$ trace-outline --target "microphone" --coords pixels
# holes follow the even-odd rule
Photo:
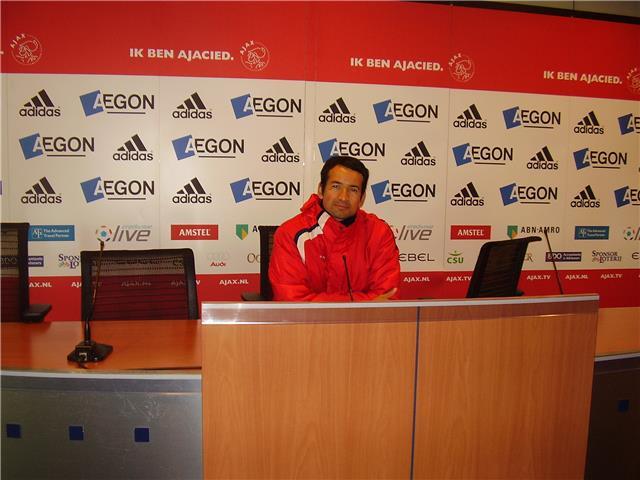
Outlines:
[[[557,269],[553,253],[547,231],[548,229],[546,226],[543,230],[544,235],[547,243],[548,249],[548,253],[551,259],[555,274],[555,275],[560,293],[560,294],[564,294],[562,286],[560,279],[559,273]]]
[[[345,270],[347,283],[349,294],[351,301],[354,301],[352,293],[352,289],[347,265],[346,254],[342,256]]]
[[[97,293],[100,283],[100,276],[102,264],[102,256],[104,249],[104,240],[99,240],[100,244],[100,248],[97,261],[97,268],[95,284],[93,290],[92,301],[89,310],[84,319],[84,340],[76,345],[75,349],[67,357],[68,361],[76,362],[82,364],[89,362],[96,362],[101,361],[109,355],[114,348],[110,345],[97,343],[91,339],[91,333],[90,322],[93,316],[96,302]]]

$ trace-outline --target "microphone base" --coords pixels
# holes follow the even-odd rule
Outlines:
[[[114,349],[111,345],[97,343],[94,341],[89,341],[87,342],[83,341],[76,345],[75,349],[67,357],[68,361],[80,363],[97,362],[104,360]]]

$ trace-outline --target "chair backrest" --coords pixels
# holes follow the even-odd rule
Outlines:
[[[28,308],[29,302],[28,246],[28,237],[29,223],[3,223],[1,225],[1,308],[2,322],[17,322],[22,320],[22,313]]]
[[[154,249],[150,250],[104,250],[101,257],[99,251],[81,251],[82,286],[82,319],[90,315],[93,320],[142,319],[199,319],[199,308],[197,297],[193,251],[189,249]],[[99,282],[94,302],[94,293],[97,271],[100,264]]]
[[[275,231],[277,230],[278,226],[270,226],[262,225],[258,227],[260,235],[260,295],[264,300],[269,301],[273,299],[273,292],[269,277],[269,263],[273,247]]]

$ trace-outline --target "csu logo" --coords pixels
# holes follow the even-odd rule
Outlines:
[[[640,189],[633,189],[628,186],[625,186],[614,190],[614,194],[616,202],[616,206],[619,208],[628,205],[636,206],[640,206]]]
[[[346,155],[355,157],[362,161],[376,161],[381,157],[385,157],[386,148],[386,144],[374,142],[339,141],[335,138],[317,144],[319,149],[323,163],[333,156],[340,155]]]
[[[371,185],[371,189],[374,196],[375,203],[377,204],[392,200],[400,202],[428,202],[430,198],[435,198],[436,194],[436,184],[425,184],[417,183],[413,184],[407,183],[393,183],[388,180],[385,180]]]
[[[20,146],[26,160],[40,156],[53,157],[86,157],[88,152],[95,152],[95,139],[92,137],[60,137],[42,136],[38,133],[36,133],[19,139]]]
[[[517,106],[502,111],[506,128],[510,129],[518,127],[531,128],[552,129],[561,124],[561,112],[543,111],[523,109]]]
[[[103,93],[98,90],[81,95],[79,98],[86,117],[105,112],[109,114],[146,114],[155,108],[155,99],[154,95],[139,94],[107,93]]]
[[[625,115],[618,117],[618,122],[621,134],[621,135],[625,135],[629,133],[633,133],[640,134],[640,116],[632,115],[634,114],[630,113]]]
[[[250,93],[230,99],[235,117],[238,119],[253,115],[260,117],[292,118],[296,114],[302,114],[302,99],[286,98],[252,97]]]
[[[505,206],[519,202],[523,204],[550,204],[552,200],[558,200],[558,187],[542,186],[533,186],[519,185],[513,183],[499,188],[504,207]]]
[[[409,122],[428,123],[438,118],[438,105],[415,104],[394,102],[391,100],[386,100],[373,104],[373,108],[376,118],[378,124],[394,120],[401,122]]]
[[[573,152],[574,159],[577,171],[587,167],[606,169],[620,169],[622,165],[627,165],[628,157],[628,153],[624,152],[606,151],[590,150],[589,147]]]
[[[486,146],[471,145],[470,143],[465,143],[452,148],[452,150],[455,162],[458,167],[466,164],[473,163],[483,165],[506,165],[506,161],[513,161],[513,148],[510,147]]]
[[[197,156],[197,158],[236,158],[238,154],[243,154],[245,151],[245,140],[232,138],[200,138],[187,135],[171,141],[178,161],[190,157]]]
[[[80,185],[86,201],[88,203],[103,199],[112,200],[145,200],[150,196],[154,196],[155,186],[155,181],[140,180],[103,180],[99,176],[94,178],[80,183]]]
[[[22,106],[18,112],[21,117],[60,117],[61,111],[59,107],[57,108],[47,93],[44,89],[40,91]]]
[[[287,181],[251,181],[249,177],[231,183],[230,186],[235,202],[238,203],[251,199],[260,200],[292,200],[293,195],[300,196],[301,187],[300,182]]]

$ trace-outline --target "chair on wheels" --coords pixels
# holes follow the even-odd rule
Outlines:
[[[1,225],[1,318],[2,322],[26,322],[33,323],[42,321],[51,308],[51,304],[30,304],[29,293],[28,248],[28,237],[29,223],[3,223]]]
[[[258,227],[260,236],[260,292],[245,292],[241,294],[242,299],[246,301],[271,301],[273,298],[273,292],[268,273],[271,254],[273,248],[274,236],[278,226],[270,226],[262,225]]]
[[[82,319],[89,317],[93,320],[167,319],[199,319],[199,307],[197,297],[193,251],[189,249],[153,249],[151,250],[114,250],[81,252],[82,296]],[[98,285],[96,288],[96,276],[100,268]]]

